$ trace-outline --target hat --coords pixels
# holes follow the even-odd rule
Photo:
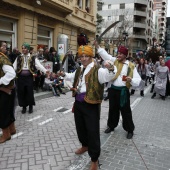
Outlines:
[[[30,45],[27,43],[25,42],[21,45],[24,46],[26,48],[28,49],[26,50],[30,50]]]
[[[93,50],[91,46],[87,45],[83,46],[83,45],[79,47],[78,50],[78,56],[83,56],[81,55],[86,54],[88,56],[93,57],[94,55],[93,54]]]
[[[125,55],[126,57],[128,54],[128,49],[126,47],[122,46],[120,46],[118,50],[118,52],[119,52]]]

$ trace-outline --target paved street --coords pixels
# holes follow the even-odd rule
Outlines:
[[[0,145],[0,170],[84,170],[89,170],[89,158],[87,153],[81,156],[76,156],[74,152],[80,145],[77,138],[74,121],[74,116],[71,112],[72,105],[74,100],[71,96],[71,92],[67,92],[67,94],[60,97],[54,97],[54,96],[37,101],[33,114],[21,114],[21,107],[16,107],[16,122],[17,134],[13,136],[13,139],[5,143]],[[126,139],[126,132],[122,129],[121,120],[119,125],[112,134],[104,134],[104,130],[106,127],[108,112],[108,101],[103,101],[101,115],[101,135],[102,149],[100,158],[101,170],[170,170],[170,96],[164,101],[157,96],[155,99],[151,99],[151,94],[148,92],[150,87],[146,87],[145,92],[145,97],[140,97],[139,91],[135,93],[135,95],[131,97],[131,104],[135,126],[136,126],[135,133],[133,140]]]

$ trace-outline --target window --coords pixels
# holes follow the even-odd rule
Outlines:
[[[85,4],[85,8],[88,13],[90,12],[90,1],[88,0],[86,0]]]
[[[111,16],[108,16],[108,20],[110,21],[111,20]]]
[[[49,27],[38,26],[38,31],[37,44],[37,48],[38,50],[41,46],[41,48],[48,47],[48,48],[52,46],[52,38],[53,32],[52,34],[52,29],[48,28]]]
[[[119,17],[119,21],[124,21],[124,15],[120,15]]]
[[[82,8],[82,0],[77,0],[77,6],[80,8]]]
[[[111,9],[111,4],[109,4],[108,7],[108,9]]]
[[[120,5],[120,9],[125,9],[125,3],[121,4]]]
[[[9,48],[11,50],[18,45],[16,45],[17,43],[17,38],[16,40],[17,34],[17,24],[16,20],[12,20],[4,17],[2,19],[0,16],[0,43],[4,41],[7,43],[7,48]]]

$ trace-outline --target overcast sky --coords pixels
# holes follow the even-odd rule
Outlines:
[[[167,17],[170,17],[170,0],[168,0],[168,2],[167,13]]]

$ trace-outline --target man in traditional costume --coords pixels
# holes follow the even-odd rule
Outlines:
[[[8,57],[5,55],[6,51],[6,46],[3,46],[3,44],[1,44],[0,51],[0,127],[2,130],[2,135],[0,138],[0,143],[4,143],[6,141],[11,139],[11,135],[15,134],[16,133],[15,124],[14,126],[15,119],[14,115],[15,99],[15,92],[14,79],[16,75],[16,74]]]
[[[114,76],[116,72],[116,67],[114,67],[112,63],[108,61],[105,62],[105,67],[108,69],[101,68],[95,64],[92,58],[93,56],[93,50],[91,46],[86,45],[78,47],[78,56],[80,59],[82,64],[75,72],[71,73],[57,73],[63,76],[65,80],[73,82],[73,97],[75,97],[74,109],[74,113],[76,128],[79,140],[82,146],[74,153],[78,154],[82,154],[87,151],[91,158],[91,163],[90,170],[98,170],[98,159],[100,155],[100,128],[99,124],[100,114],[100,107],[103,97],[104,83],[110,81]]]
[[[33,74],[35,74],[36,69],[41,71],[44,73],[49,74],[49,71],[48,71],[41,65],[39,60],[34,56],[29,53],[30,47],[31,46],[27,43],[23,43],[22,48],[22,55],[18,56],[14,63],[13,64],[15,70],[17,74],[17,90],[19,105],[21,107],[23,107],[22,112],[23,114],[26,113],[26,107],[29,106],[29,113],[32,113],[33,111],[33,105],[35,105],[35,103],[33,91]]]
[[[96,46],[98,54],[102,57],[103,60],[111,60],[117,68],[117,73],[108,84],[109,90],[109,114],[107,123],[108,127],[105,131],[105,133],[109,133],[113,131],[117,126],[119,121],[120,113],[120,111],[122,116],[123,122],[123,127],[126,132],[127,130],[127,139],[131,139],[133,136],[133,132],[135,128],[132,117],[132,113],[130,105],[130,97],[129,88],[132,86],[139,86],[141,79],[141,78],[137,71],[134,64],[126,59],[126,58],[128,54],[128,50],[126,47],[122,46],[119,47],[118,52],[117,58],[110,55],[102,48],[101,49],[97,42],[94,42],[95,47]]]

